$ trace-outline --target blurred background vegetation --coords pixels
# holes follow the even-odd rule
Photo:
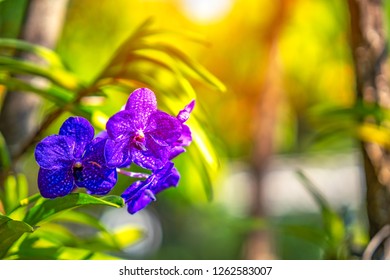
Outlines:
[[[135,224],[146,229],[144,239],[120,255],[126,258],[167,259],[236,259],[269,258],[282,259],[361,258],[370,238],[365,204],[364,171],[360,149],[359,136],[369,134],[376,139],[383,135],[377,130],[359,130],[356,119],[365,112],[356,104],[354,64],[350,43],[351,28],[348,1],[330,0],[281,0],[277,1],[255,0],[153,0],[81,1],[69,0],[61,29],[53,48],[72,77],[62,84],[67,91],[86,89],[92,94],[69,112],[61,112],[44,133],[57,133],[59,125],[70,114],[81,112],[91,119],[98,131],[104,129],[104,119],[121,108],[132,89],[145,85],[155,91],[160,107],[174,114],[194,97],[197,103],[189,124],[195,132],[194,143],[175,163],[182,176],[179,187],[160,194],[157,202],[133,216],[115,210],[102,213],[102,220],[109,227],[117,227],[125,223]],[[0,38],[20,38],[30,2],[25,0],[2,0],[0,4]],[[27,176],[31,193],[36,192],[37,168],[30,149],[19,161],[19,167]],[[37,106],[36,123],[44,122],[48,110],[58,101],[46,99]],[[120,193],[130,182],[122,178],[115,192]],[[124,46],[135,49],[131,57],[125,55]],[[118,82],[104,86],[104,78],[114,78]],[[0,88],[3,98],[10,87],[9,83]],[[146,31],[134,37],[130,45],[125,42],[140,30]],[[76,79],[79,89],[68,84]],[[97,90],[90,87],[98,82],[102,83]],[[386,14],[390,16],[390,8],[386,7]],[[126,67],[119,63],[127,60]],[[19,126],[16,118],[12,125]]]

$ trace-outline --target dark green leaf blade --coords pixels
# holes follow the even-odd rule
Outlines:
[[[0,215],[0,241],[1,239],[0,246],[0,258],[3,258],[12,245],[26,232],[33,232],[33,228],[25,222],[13,220],[6,216]]]
[[[20,205],[20,200],[24,199],[28,194],[28,187],[27,183],[26,178],[23,174],[17,174],[15,175],[11,175],[6,178],[4,184],[4,198],[3,200],[5,212],[8,215],[17,207]],[[13,216],[13,218],[22,219],[18,217]]]
[[[317,188],[311,180],[306,176],[302,170],[297,170],[297,175],[302,182],[304,186],[314,199],[320,208],[323,222],[323,226],[324,230],[327,235],[328,239],[328,245],[327,254],[333,257],[336,256],[338,257],[346,255],[340,248],[343,248],[345,242],[346,236],[346,230],[345,225],[342,218],[331,206],[322,194]]]
[[[107,232],[107,230],[103,224],[101,223],[99,219],[87,213],[82,212],[75,210],[59,213],[56,217],[52,219],[52,222],[63,222],[74,223],[80,225],[88,226],[96,229],[103,232]]]
[[[31,225],[35,225],[44,220],[48,219],[54,215],[63,211],[86,205],[102,205],[120,208],[123,207],[124,203],[123,199],[119,196],[112,195],[99,198],[83,193],[75,193],[62,197],[57,198],[45,200],[44,202],[31,208],[26,215],[24,221]]]
[[[144,230],[140,228],[133,226],[126,226],[116,230],[115,232],[106,232],[100,231],[97,235],[90,239],[85,240],[86,242],[78,246],[93,251],[111,251],[113,252],[118,251],[118,252],[129,246],[131,246],[135,244],[144,238],[145,234]]]

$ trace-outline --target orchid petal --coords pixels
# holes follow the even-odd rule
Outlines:
[[[134,124],[137,129],[142,129],[147,123],[150,115],[157,110],[157,103],[155,95],[152,91],[146,88],[139,88],[132,92],[132,94],[130,95],[125,107],[125,110],[132,111],[135,113],[133,120]]]
[[[38,187],[40,192],[43,197],[48,198],[52,198],[64,196],[70,193],[74,189],[72,169],[71,168],[51,169],[46,169],[40,168],[38,175]]]
[[[83,187],[87,189],[88,193],[93,194],[105,195],[113,188],[117,181],[117,177],[116,168],[108,168],[105,161],[104,152],[105,145],[107,140],[105,139],[98,138],[93,141],[88,146],[82,161],[83,170],[82,171],[82,176],[76,182],[77,187]]]
[[[130,165],[131,161],[131,158],[129,145],[127,140],[126,139],[118,142],[108,139],[105,146],[104,153],[105,158],[107,166],[112,168],[115,167],[121,167],[125,166]]]
[[[135,113],[131,111],[121,111],[115,114],[108,120],[106,125],[107,133],[110,139],[116,141],[121,141],[121,140],[130,138],[135,132],[137,130],[134,125],[133,118],[134,120]]]
[[[162,143],[171,144],[175,142],[180,137],[181,133],[181,128],[182,124],[174,117],[171,116],[164,112],[160,111],[157,111],[151,115],[145,132],[149,133],[157,143]],[[164,144],[159,144],[162,145]]]
[[[73,138],[76,144],[74,151],[74,158],[81,158],[87,144],[93,139],[94,135],[94,129],[87,119],[80,117],[70,117],[61,126],[59,131],[59,135],[67,136]]]
[[[35,158],[38,164],[41,168],[50,169],[55,169],[64,168],[68,166],[72,163],[73,159],[73,154],[75,143],[72,138],[71,140],[69,137],[56,135],[52,135],[45,138],[39,143],[37,145],[35,151]]]

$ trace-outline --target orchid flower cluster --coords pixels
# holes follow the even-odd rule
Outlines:
[[[134,181],[121,195],[126,203],[128,212],[133,214],[144,208],[151,202],[156,200],[155,195],[168,188],[177,186],[181,175],[174,166],[172,159],[185,151],[184,147],[189,145],[192,141],[191,130],[185,123],[188,119],[196,102],[192,101],[174,117],[157,109],[157,103],[155,94],[147,88],[138,88],[130,95],[124,108],[108,119],[105,130],[94,137],[94,127],[83,117],[70,117],[61,126],[58,135],[48,136],[38,143],[35,150],[35,158],[40,168],[38,175],[38,187],[42,196],[46,198],[54,198],[68,195],[77,188],[85,188],[87,193],[95,195],[104,195],[110,192],[116,184],[118,173],[143,180]],[[132,163],[151,171],[147,173],[130,172],[126,170]]]

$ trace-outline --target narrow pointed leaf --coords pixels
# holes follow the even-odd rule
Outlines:
[[[76,115],[82,116],[88,119],[91,117],[93,110],[90,106],[85,106],[78,104],[71,104],[73,97],[73,93],[65,89],[54,85],[50,85],[44,88],[39,88],[15,78],[0,78],[0,83],[6,86],[10,90],[18,91],[23,92],[33,92],[50,101],[57,105],[59,107],[63,107],[72,113]]]
[[[224,92],[226,89],[225,85],[220,81],[205,68],[199,63],[192,59],[186,54],[178,49],[172,46],[163,44],[157,44],[153,46],[153,49],[159,50],[169,55],[176,57],[179,61],[183,63],[191,70],[198,74],[203,80],[216,88],[220,91]]]
[[[6,86],[9,90],[13,90],[33,92],[54,103],[60,106],[62,106],[71,101],[72,97],[72,93],[55,87],[49,86],[41,88],[35,86],[18,79],[14,78],[0,78],[0,83]]]
[[[331,245],[337,248],[344,241],[346,229],[342,219],[338,213],[333,210],[330,205],[325,198],[319,191],[312,181],[299,169],[296,173],[301,180],[306,189],[310,193],[317,203],[321,210],[322,217],[324,229],[328,236]]]
[[[119,229],[113,233],[107,232],[101,232],[96,236],[87,241],[85,244],[79,245],[85,248],[89,249],[93,251],[119,251],[140,241],[145,234],[143,230],[137,227],[132,226],[128,226]]]
[[[13,220],[5,216],[0,215],[0,259],[4,257],[10,248],[24,233],[29,232],[33,232],[33,228],[25,222]]]
[[[44,59],[50,64],[54,66],[62,66],[61,60],[60,59],[58,55],[53,51],[49,49],[42,46],[32,44],[28,42],[20,40],[7,38],[0,38],[0,48],[7,48],[14,49],[19,51],[23,51],[32,53]]]
[[[24,199],[28,194],[28,188],[25,176],[23,174],[19,174],[17,175],[11,175],[6,178],[4,186],[4,205],[5,211],[7,214],[9,213],[14,209],[19,206],[20,202],[20,200]]]
[[[102,224],[98,218],[94,217],[93,216],[83,212],[78,211],[74,210],[76,211],[68,211],[60,213],[53,218],[51,222],[57,222],[59,221],[64,222],[68,222],[91,227],[101,231],[107,231],[107,230],[103,224]]]
[[[46,200],[42,203],[31,208],[27,213],[24,221],[31,225],[35,225],[45,220],[50,219],[54,215],[63,211],[76,208],[81,206],[90,205],[101,205],[119,208],[123,207],[124,203],[123,199],[119,196],[115,196],[111,195],[99,198],[83,193],[74,193],[69,195],[49,200],[50,199]]]
[[[43,77],[49,80],[58,85],[70,90],[75,90],[79,88],[79,82],[76,77],[72,75],[68,72],[60,68],[52,68],[54,69],[45,68],[34,63],[21,60],[9,57],[0,56],[0,69],[3,70],[18,74],[28,74]]]
[[[10,166],[11,162],[10,156],[5,140],[3,135],[0,131],[0,165],[3,170],[7,170]],[[1,81],[0,83],[1,85]]]

